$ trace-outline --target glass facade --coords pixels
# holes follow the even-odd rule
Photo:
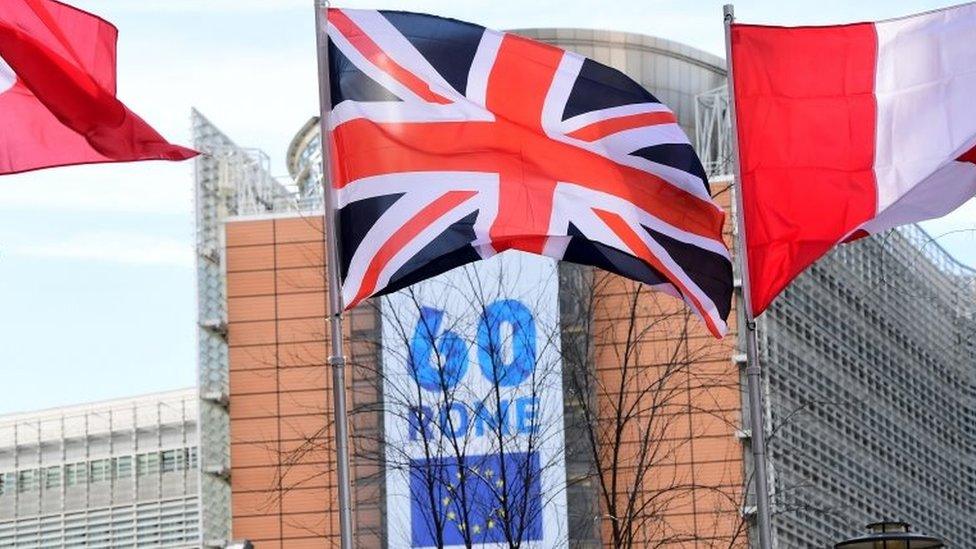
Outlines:
[[[0,547],[54,547],[75,546],[98,547],[200,547],[198,479],[197,394],[193,389],[37,412],[0,417]]]

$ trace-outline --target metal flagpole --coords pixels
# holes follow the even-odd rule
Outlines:
[[[734,7],[730,3],[723,6],[726,46],[728,82],[732,131],[732,151],[736,189],[737,247],[736,258],[742,283],[738,301],[746,322],[746,336],[747,374],[750,410],[751,444],[755,470],[754,474],[760,549],[772,549],[770,511],[771,504],[768,484],[764,421],[764,413],[761,368],[758,351],[757,326],[752,309],[748,266],[746,254],[746,242],[738,142],[731,40],[731,26],[734,21]]]
[[[339,263],[337,222],[329,168],[330,157],[328,116],[332,109],[328,43],[326,28],[328,0],[314,0],[320,105],[320,136],[322,163],[323,204],[328,276],[328,288],[330,312],[330,350],[329,363],[332,368],[337,477],[339,501],[341,549],[352,549],[353,530],[350,473],[348,418],[346,403],[345,368],[346,363],[343,348],[342,312],[343,308],[339,270]]]

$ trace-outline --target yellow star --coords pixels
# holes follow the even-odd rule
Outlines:
[[[459,523],[458,525],[458,529],[461,531],[463,531],[465,529],[465,525],[463,523]]]
[[[456,474],[456,478],[460,479],[462,477],[462,473],[460,471],[456,471],[455,476]]]
[[[448,497],[446,497],[442,499],[442,503],[445,507],[446,506],[450,503],[451,499]]]
[[[451,511],[446,514],[448,520],[452,520],[452,521],[456,519],[456,513],[452,511]]]
[[[481,532],[481,528],[480,525],[475,524],[472,528],[472,532],[476,534],[480,533]]]
[[[483,474],[484,474],[484,477],[488,479],[492,478],[494,474],[494,471],[490,469],[486,469]]]
[[[489,519],[487,522],[487,528],[489,529],[493,529],[495,525],[495,524],[494,520]]]
[[[501,488],[503,485],[502,479],[501,481],[500,479],[495,481],[495,486]]]

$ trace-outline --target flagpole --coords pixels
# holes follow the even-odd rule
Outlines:
[[[352,549],[353,528],[350,474],[348,415],[346,403],[345,360],[343,345],[342,312],[343,308],[339,270],[338,235],[334,200],[330,178],[329,114],[332,109],[328,43],[326,31],[328,0],[314,0],[320,106],[320,138],[322,161],[322,190],[327,258],[330,336],[330,353],[328,361],[332,369],[334,419],[336,442],[336,460],[338,489],[341,549]]]
[[[735,184],[737,235],[737,249],[736,258],[742,283],[739,295],[739,305],[744,314],[746,334],[747,377],[750,409],[751,443],[754,466],[754,476],[760,549],[772,549],[770,498],[768,483],[768,469],[765,442],[764,413],[761,368],[758,350],[757,327],[751,304],[749,273],[746,252],[745,228],[743,206],[741,168],[739,160],[738,130],[734,90],[734,76],[732,59],[731,26],[734,21],[734,6],[726,3],[723,7],[731,123],[732,127],[732,147]]]

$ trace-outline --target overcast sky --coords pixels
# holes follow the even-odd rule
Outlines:
[[[193,265],[192,162],[177,164],[152,162],[57,169],[0,178],[0,388],[0,414],[188,386],[195,384],[195,277]],[[312,0],[75,0],[75,5],[109,19],[119,27],[119,97],[173,141],[190,144],[189,110],[195,106],[240,145],[263,149],[270,155],[275,175],[285,175],[284,154],[291,137],[317,109]],[[420,11],[466,20],[494,28],[537,27],[585,27],[638,32],[676,40],[725,57],[720,1],[678,0],[415,0],[335,3],[340,6]],[[740,21],[794,25],[836,23],[889,18],[949,5],[954,2],[925,0],[795,2],[779,0],[751,0],[735,5]],[[941,240],[958,255],[976,265],[976,206],[972,202],[950,219],[927,225],[933,235],[962,230]]]

